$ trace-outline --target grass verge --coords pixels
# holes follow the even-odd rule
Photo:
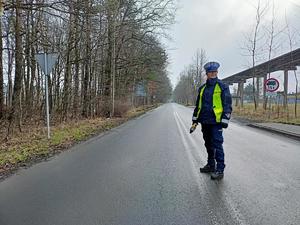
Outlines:
[[[296,125],[300,125],[300,105],[298,105],[297,110],[297,117],[295,116],[295,112],[294,105],[289,105],[287,109],[283,108],[283,106],[273,106],[265,111],[262,107],[263,106],[258,107],[256,111],[253,104],[245,104],[243,108],[239,107],[234,107],[233,112],[234,117],[239,118],[243,118],[258,122],[271,122],[289,124]]]

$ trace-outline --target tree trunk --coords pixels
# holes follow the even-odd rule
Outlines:
[[[4,115],[4,92],[3,88],[4,84],[3,75],[3,53],[2,32],[2,20],[0,17],[0,119],[2,119]]]
[[[256,79],[256,108],[259,107],[259,103],[260,89],[260,79],[258,76]]]
[[[20,123],[21,125],[20,116],[20,95],[21,91],[22,75],[22,49],[21,28],[21,19],[20,4],[20,0],[16,0],[16,9],[15,30],[15,45],[16,43],[15,50],[16,54],[15,59],[15,73],[14,86],[12,100],[12,106],[9,117],[9,124],[7,136],[8,135],[9,137],[11,129],[14,124],[15,120],[18,119],[19,121],[19,128],[21,131]]]
[[[25,109],[26,116],[28,112],[30,115],[31,106],[30,85],[30,79],[31,81],[30,71],[31,57],[30,53],[31,45],[30,47],[31,36],[32,32],[30,32],[29,12],[28,12],[26,20],[26,29],[27,33],[26,34],[26,39],[24,48],[25,56],[26,68],[23,69],[27,71],[24,71],[24,82],[25,88],[24,92],[25,96]]]
[[[74,9],[73,4],[71,1],[69,9],[70,13],[69,24],[68,43],[67,48],[66,59],[66,63],[64,77],[64,83],[63,88],[64,86],[63,93],[63,118],[64,120],[68,118],[70,96],[70,92],[71,86],[70,88],[71,82],[71,61],[73,45],[73,38],[74,14]]]
[[[79,109],[79,100],[80,102],[79,93],[79,76],[80,64],[79,59],[80,61],[79,43],[78,35],[79,31],[79,24],[78,13],[79,13],[76,9],[75,22],[75,37],[76,37],[74,41],[75,41],[75,64],[74,83],[74,90],[73,107],[73,111],[74,115],[77,119],[78,116]],[[77,7],[76,8],[77,10]]]
[[[85,8],[86,12],[85,19],[85,30],[86,28],[85,35],[86,39],[85,50],[84,70],[83,90],[83,107],[82,116],[86,117],[87,118],[89,114],[90,104],[90,95],[89,97],[90,89],[89,90],[90,82],[90,67],[91,47],[91,30],[90,11],[90,4],[88,0],[86,0],[85,3]]]
[[[105,4],[107,4],[107,37],[108,47],[106,60],[105,71],[104,93],[104,108],[105,112],[103,112],[106,117],[109,117],[111,113],[110,105],[111,95],[111,86],[112,82],[111,78],[112,70],[113,46],[113,31],[112,18],[112,14],[110,5],[109,1]]]

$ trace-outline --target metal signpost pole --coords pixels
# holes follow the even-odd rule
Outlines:
[[[46,102],[46,111],[47,123],[47,127],[48,139],[50,139],[50,126],[49,109],[49,105],[48,88],[48,73],[47,69],[48,67],[47,62],[48,64],[47,60],[48,56],[47,58],[47,53],[44,53],[44,57],[45,71],[45,80]]]
[[[50,75],[51,71],[55,64],[58,57],[58,54],[56,53],[39,53],[35,55],[35,57],[37,61],[45,75],[45,90],[46,108],[45,112],[46,110],[47,127],[48,139],[50,139],[50,125],[49,106],[49,102],[48,83],[48,79]]]

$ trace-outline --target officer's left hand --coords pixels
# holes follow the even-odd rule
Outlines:
[[[228,123],[221,123],[222,128],[226,129],[228,127]]]
[[[227,128],[229,123],[229,119],[222,118],[221,122],[222,128],[226,128],[225,129]]]
[[[222,128],[226,128],[224,129],[228,128],[229,121],[231,117],[231,113],[225,113],[222,115],[221,124]]]

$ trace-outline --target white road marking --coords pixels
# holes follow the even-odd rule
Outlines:
[[[200,190],[204,187],[208,190],[208,186],[206,184],[205,186],[206,182],[204,179],[200,180],[199,178],[200,178],[198,170],[199,165],[198,165],[197,161],[201,161],[202,164],[204,164],[206,160],[203,159],[203,155],[195,154],[199,157],[196,158],[191,149],[195,149],[199,148],[199,147],[192,136],[188,134],[189,135],[185,135],[182,130],[187,130],[187,128],[177,112],[175,111],[174,110],[174,115],[182,141],[183,144],[185,148],[189,161],[190,161],[191,169],[195,178],[197,183]],[[241,225],[247,225],[246,221],[244,217],[238,209],[237,205],[228,194],[224,193],[225,198],[225,202],[223,202],[227,205],[229,213],[231,214],[232,218],[236,219],[237,223]],[[210,216],[214,217],[216,215],[212,215],[211,211],[209,209],[208,212],[210,212]],[[203,180],[203,183],[199,182]],[[189,145],[192,144],[192,146]]]

